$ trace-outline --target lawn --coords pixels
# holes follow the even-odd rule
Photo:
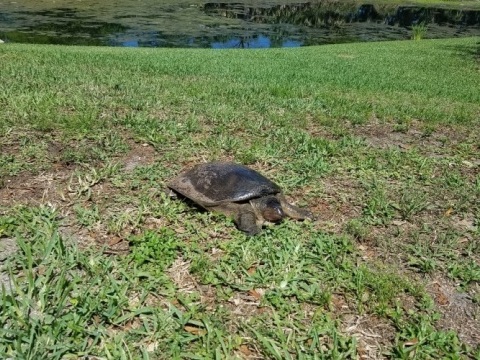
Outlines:
[[[0,262],[2,290],[0,301],[0,357],[18,359],[227,359],[337,359],[350,358],[451,359],[480,358],[480,38],[329,45],[296,49],[240,50],[146,49],[45,46],[0,44]],[[232,220],[169,197],[164,184],[181,171],[197,163],[213,160],[235,161],[253,167],[279,184],[291,202],[310,209],[319,219],[265,226],[260,236],[248,237],[236,229]]]

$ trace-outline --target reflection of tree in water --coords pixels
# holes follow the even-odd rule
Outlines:
[[[211,44],[216,45],[214,44],[222,45],[222,47],[235,48],[248,48],[271,47],[276,47],[276,48],[285,46],[285,43],[289,43],[289,46],[298,46],[303,45],[307,37],[306,34],[297,32],[295,34],[281,26],[274,26],[252,33],[247,34],[238,32],[230,34],[220,35],[216,35],[209,38]]]
[[[303,25],[311,27],[336,26],[344,21],[344,10],[353,10],[352,4],[325,2],[319,3],[308,3],[280,5],[269,7],[252,7],[242,4],[214,3],[208,3],[204,5],[204,10],[208,13],[222,16],[228,18],[238,19],[251,22],[270,24],[277,24],[282,23],[298,25]]]
[[[353,2],[323,1],[321,2],[278,5],[268,7],[264,6],[254,7],[239,3],[206,3],[203,8],[207,14],[243,20],[249,22],[271,24],[288,24],[306,26],[315,28],[328,27],[338,27],[345,23],[370,21],[377,22],[383,22],[390,25],[410,26],[422,22],[427,23],[476,26],[480,25],[480,11],[474,10],[465,10],[415,6],[376,6],[369,4],[359,5]]]
[[[344,3],[321,2],[313,4],[309,3],[292,5],[282,5],[277,8],[271,8],[266,14],[268,22],[279,23],[285,23],[298,25],[302,25],[310,27],[337,27],[342,25],[346,20],[345,13],[350,13],[355,10],[352,4]]]
[[[232,40],[230,40],[231,48],[249,48],[253,45],[251,45],[257,38],[258,40],[258,36],[243,36],[237,39],[236,42],[237,43],[232,43]]]
[[[210,43],[215,44],[215,43],[223,45],[222,47],[234,48],[241,49],[252,48],[254,44],[259,43],[261,35],[233,35],[231,36],[214,36]],[[270,42],[269,47],[274,45]]]

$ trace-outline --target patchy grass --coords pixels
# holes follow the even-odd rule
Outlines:
[[[2,284],[0,354],[6,358],[190,358],[474,358],[480,356],[480,327],[479,176],[480,112],[478,39],[338,45],[309,48],[253,51],[158,50],[1,45],[0,58],[5,65],[0,75],[0,231]],[[267,226],[259,236],[250,239],[236,230],[231,220],[168,197],[163,188],[166,181],[183,169],[196,163],[216,159],[238,161],[253,167],[279,183],[293,202],[311,209],[319,218],[314,222],[286,221],[278,226]]]

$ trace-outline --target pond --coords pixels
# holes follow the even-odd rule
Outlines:
[[[140,0],[36,0],[10,1],[0,0],[0,39],[7,42],[144,47],[248,48],[291,47],[333,43],[406,39],[412,38],[414,32],[425,38],[438,38],[468,36],[480,36],[480,10],[406,5],[375,5],[331,0],[310,2],[273,0],[256,1]]]

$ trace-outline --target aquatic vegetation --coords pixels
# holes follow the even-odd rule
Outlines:
[[[423,23],[416,24],[412,26],[412,39],[415,40],[420,40],[424,38],[427,33],[428,27],[425,23],[421,22]]]

